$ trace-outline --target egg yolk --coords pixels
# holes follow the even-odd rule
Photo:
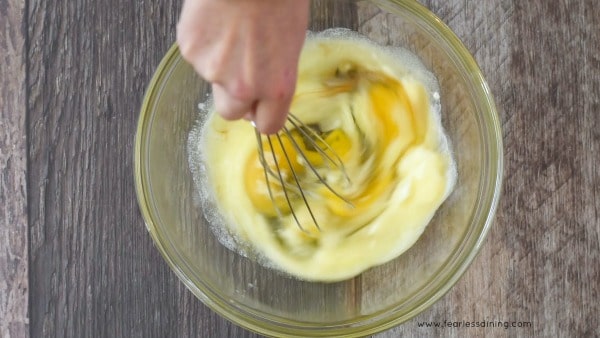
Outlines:
[[[331,170],[331,162],[342,161],[345,165],[352,160],[350,156],[352,147],[367,148],[368,145],[350,139],[343,129],[332,129],[318,137],[295,130],[288,134],[268,137],[263,136],[261,147],[264,158],[264,169],[260,157],[260,150],[252,154],[247,162],[244,181],[247,193],[255,208],[267,217],[289,214],[296,203],[304,203],[297,192],[297,184],[304,188],[308,186],[307,182],[314,181],[314,174],[308,164],[320,172]],[[368,148],[376,149],[372,154],[372,175],[351,194],[342,199],[337,196],[328,188],[323,185],[317,191],[320,199],[324,201],[329,211],[337,217],[348,218],[362,214],[374,204],[392,191],[395,178],[393,167],[397,165],[397,160],[387,164],[383,160],[392,143],[397,143],[401,152],[414,143],[418,136],[424,132],[424,124],[415,124],[413,110],[400,82],[390,78],[367,76],[369,80],[362,90],[368,97],[373,119],[373,126],[377,133],[377,143]],[[336,95],[357,91],[356,71],[352,71],[352,78],[347,81],[351,83],[336,82],[334,91],[328,90],[328,95]],[[306,137],[312,137],[315,144],[306,141]],[[321,148],[320,154],[314,146]]]
[[[316,145],[320,147],[324,154],[320,154],[313,146],[308,146],[304,139],[305,135],[295,129],[289,135],[285,134],[278,136],[262,137],[260,148],[248,158],[244,171],[245,175],[244,180],[247,193],[255,208],[264,215],[271,217],[291,213],[290,204],[297,202],[298,198],[296,192],[297,184],[296,179],[300,182],[305,181],[309,168],[308,163],[315,168],[324,167],[326,160],[335,161],[337,157],[343,158],[349,151],[351,144],[344,132],[340,130],[335,130],[327,134],[324,139],[315,139]],[[282,189],[284,184],[287,190]],[[263,155],[261,160],[261,150]]]

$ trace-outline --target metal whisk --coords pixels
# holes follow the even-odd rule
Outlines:
[[[258,147],[259,160],[263,168],[269,196],[279,216],[282,217],[282,213],[276,202],[273,192],[273,185],[277,184],[282,189],[285,200],[296,223],[302,231],[308,233],[302,225],[298,218],[292,202],[292,194],[295,194],[301,198],[316,228],[320,231],[321,228],[306,196],[310,193],[303,188],[297,171],[292,163],[295,159],[310,170],[318,180],[322,184],[332,193],[352,207],[352,203],[345,198],[332,187],[312,163],[292,133],[292,129],[299,132],[307,147],[316,152],[330,169],[341,171],[345,179],[350,182],[341,158],[314,128],[304,123],[298,118],[290,113],[287,118],[293,128],[284,127],[278,134],[270,135],[262,135],[255,127],[255,131]],[[301,160],[291,158],[282,140],[284,136],[290,140],[293,147]],[[282,167],[286,165],[290,168],[293,182],[288,181],[282,172]],[[275,154],[277,145],[281,150],[286,161],[282,164]],[[274,169],[269,164],[264,152],[271,152]],[[263,138],[267,139],[263,146]],[[265,149],[266,145],[270,149]]]

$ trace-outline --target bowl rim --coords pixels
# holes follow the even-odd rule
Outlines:
[[[479,117],[484,119],[483,124],[491,136],[488,140],[486,156],[489,163],[489,179],[482,190],[489,189],[493,192],[484,196],[476,210],[488,212],[480,223],[466,235],[464,247],[466,252],[458,254],[456,258],[459,262],[446,272],[444,280],[436,283],[441,287],[434,288],[421,297],[425,300],[416,307],[404,313],[397,314],[392,310],[363,317],[349,324],[359,326],[329,328],[325,331],[317,332],[314,327],[299,327],[293,323],[276,322],[258,315],[248,308],[244,312],[239,303],[233,306],[225,299],[207,287],[199,287],[173,259],[167,248],[165,241],[158,232],[155,222],[156,216],[149,205],[150,198],[148,188],[147,171],[144,167],[144,149],[148,148],[143,138],[148,134],[148,117],[163,88],[159,86],[181,59],[177,43],[173,44],[160,62],[144,95],[137,126],[134,149],[134,183],[139,207],[147,229],[155,245],[168,265],[191,292],[212,310],[235,324],[258,333],[276,336],[297,336],[309,334],[316,336],[336,335],[342,337],[369,335],[389,329],[413,318],[442,298],[457,282],[479,253],[493,222],[501,194],[503,173],[503,151],[501,125],[490,89],[479,67],[473,57],[450,28],[425,7],[415,1],[393,0],[374,0],[374,4],[382,8],[393,5],[401,6],[430,28],[437,32],[438,36],[454,54],[467,72],[468,80],[480,93],[475,97],[482,106]]]

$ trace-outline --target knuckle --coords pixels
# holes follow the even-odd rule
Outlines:
[[[271,86],[267,87],[265,93],[265,97],[269,97],[267,98],[280,101],[290,101],[295,93],[295,77],[293,82],[286,79],[283,79],[279,81],[273,81]]]
[[[194,39],[189,38],[188,34],[184,33],[185,29],[180,25],[177,26],[176,40],[180,52],[184,59],[190,61],[193,56],[194,46]]]
[[[256,96],[254,90],[254,86],[250,85],[248,81],[241,77],[235,77],[230,83],[227,89],[230,95],[235,99],[247,101],[252,100]]]
[[[193,66],[196,72],[206,80],[212,83],[218,81],[223,65],[221,58],[205,53],[202,48],[199,48],[198,42],[184,33],[179,33],[178,29],[177,40],[179,51],[182,57]]]
[[[225,58],[219,55],[215,55],[214,53],[210,53],[202,57],[197,68],[199,68],[199,73],[208,81],[212,83],[217,83],[222,84],[224,75],[226,75],[226,71]]]
[[[216,83],[218,79],[218,72],[215,68],[211,67],[202,67],[202,63],[197,63],[199,64],[195,65],[196,69],[201,76],[207,81],[212,83]]]

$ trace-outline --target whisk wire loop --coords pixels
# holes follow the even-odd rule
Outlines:
[[[258,147],[258,157],[263,169],[269,197],[279,217],[283,218],[283,212],[277,202],[272,185],[278,183],[280,187],[290,212],[296,224],[303,232],[308,233],[301,223],[294,207],[290,193],[295,193],[300,196],[307,210],[316,229],[320,231],[321,227],[308,201],[305,190],[302,186],[299,174],[293,163],[298,163],[309,168],[318,180],[322,184],[332,193],[349,205],[354,205],[334,189],[311,162],[305,152],[288,127],[283,127],[283,132],[279,134],[262,136],[255,126],[255,131]],[[288,120],[292,126],[302,134],[304,141],[308,143],[309,148],[319,154],[329,166],[341,170],[346,180],[351,182],[345,170],[343,162],[339,156],[329,144],[315,131],[293,115],[289,113]],[[282,139],[282,135],[289,139],[292,146],[297,154],[293,154],[296,158],[291,158]],[[288,178],[283,175],[281,167],[287,165],[294,182],[289,184]],[[286,162],[280,163],[274,147],[276,141]],[[268,163],[265,152],[271,152],[274,168]],[[263,137],[267,139],[263,144]],[[266,145],[270,149],[265,149]]]
[[[305,139],[309,141],[316,151],[320,154],[332,164],[341,170],[346,180],[350,183],[350,179],[346,172],[345,167],[342,160],[339,156],[329,144],[316,132],[311,128],[307,127],[303,122],[294,115],[290,113],[288,116],[288,121],[303,135]],[[335,159],[330,156],[315,140],[315,139],[321,144],[332,154]]]
[[[348,201],[342,196],[334,189],[328,183],[311,163],[305,153],[297,142],[293,137],[291,133],[287,127],[283,127],[283,129],[287,136],[288,136],[297,152],[299,153],[306,164],[311,170],[320,182],[330,191],[339,198],[347,203],[352,204]],[[339,167],[345,172],[343,164],[340,159]],[[321,148],[315,145],[315,149],[323,150]],[[325,141],[323,139],[323,144],[329,147]],[[314,134],[320,138],[322,138],[318,134]],[[323,152],[324,156],[328,155],[324,152]],[[335,153],[332,149],[332,153],[336,154]]]
[[[269,197],[272,202],[277,214],[281,219],[282,213],[280,209],[275,201],[275,199],[272,191],[270,182],[269,177],[269,172],[270,170],[272,175],[275,175],[270,168],[268,164],[264,155],[264,150],[261,135],[255,127],[255,133],[257,140],[258,148],[258,152],[259,156],[258,157],[264,171],[265,181],[268,192]]]
[[[279,134],[275,134],[278,140],[282,150],[285,158],[291,170],[291,172],[297,187],[311,217],[316,227],[320,230],[318,223],[306,198],[304,191],[301,186],[299,179],[289,157]],[[288,198],[288,203],[296,221],[299,227],[304,231],[304,229],[298,220],[297,216],[295,214],[293,207]],[[303,153],[302,150],[298,152]],[[284,187],[284,193],[286,190]]]

